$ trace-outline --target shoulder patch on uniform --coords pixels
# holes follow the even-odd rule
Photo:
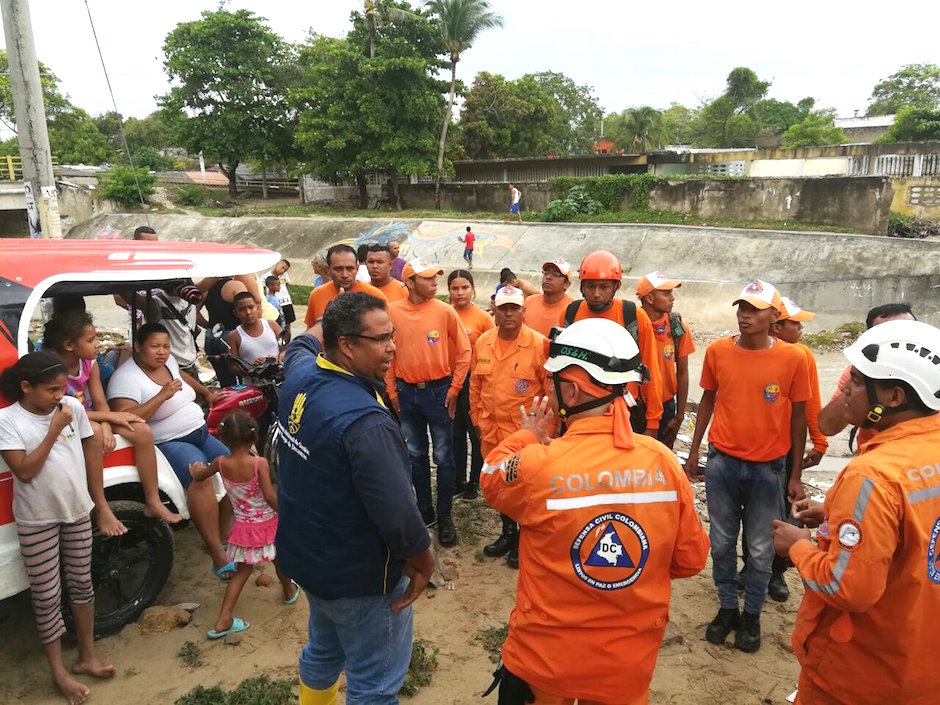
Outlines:
[[[940,518],[938,518],[933,526],[929,538],[927,567],[928,577],[934,584],[940,584],[940,540]]]
[[[506,460],[504,464],[505,470],[505,480],[507,484],[512,483],[517,477],[517,471],[521,458],[518,454]]]
[[[838,531],[838,537],[839,545],[844,549],[848,551],[854,551],[862,544],[862,533],[860,525],[855,521],[851,519],[846,519],[839,524]]]

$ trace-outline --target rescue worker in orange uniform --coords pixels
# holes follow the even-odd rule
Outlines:
[[[520,419],[518,410],[521,405],[530,406],[533,399],[547,394],[545,363],[547,354],[547,338],[522,323],[525,317],[525,303],[523,291],[507,284],[495,294],[494,309],[496,328],[485,331],[476,342],[476,365],[470,375],[470,411],[473,424],[478,430],[484,457],[500,443],[519,429]],[[484,554],[491,557],[507,556],[508,566],[518,568],[518,536],[516,523],[504,514],[502,518],[502,533],[496,540],[483,548]]]
[[[601,318],[575,322],[552,342],[546,368],[551,374],[549,398],[533,402],[529,411],[521,409],[521,428],[488,455],[480,481],[487,503],[520,523],[520,569],[516,599],[497,677],[500,686],[499,705],[573,705],[640,705],[648,703],[649,687],[668,617],[672,578],[693,576],[705,566],[710,544],[696,513],[691,488],[674,455],[656,440],[632,433],[624,386],[639,379],[640,356],[636,344],[623,326]],[[547,435],[557,414],[568,425],[564,436],[550,441]]]
[[[571,303],[560,318],[559,325],[564,327],[574,322],[590,318],[599,318],[611,320],[628,329],[638,346],[647,377],[642,383],[631,383],[627,389],[639,403],[632,411],[632,425],[634,430],[656,438],[663,411],[661,370],[658,361],[658,352],[650,318],[642,308],[629,301],[616,299],[615,295],[622,285],[622,267],[616,256],[604,250],[598,250],[589,254],[583,259],[579,268],[580,288],[583,299]]]
[[[791,640],[801,667],[797,703],[804,705],[870,705],[885,703],[924,705],[940,702],[937,683],[936,625],[940,607],[940,411],[940,330],[917,321],[890,321],[868,330],[844,353],[852,367],[848,381],[842,387],[846,423],[878,430],[838,477],[822,505],[804,499],[794,504],[794,517],[817,529],[817,545],[812,542],[809,530],[774,521],[774,546],[777,553],[790,558],[803,579],[805,590]]]

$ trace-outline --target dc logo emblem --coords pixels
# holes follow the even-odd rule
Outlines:
[[[518,394],[522,395],[528,392],[530,385],[529,380],[521,379],[514,382],[514,391]]]
[[[664,359],[669,361],[674,360],[675,350],[673,345],[666,345],[663,350]]]
[[[752,294],[760,294],[763,290],[763,286],[759,280],[756,280],[747,287],[745,291]]]
[[[928,547],[927,573],[930,580],[936,584],[940,584],[940,555],[938,555],[938,538],[940,538],[940,518],[938,518],[931,531]]]
[[[780,397],[780,386],[776,383],[769,383],[764,390],[764,399],[769,403],[775,403]]]
[[[649,556],[649,540],[643,528],[630,516],[615,512],[597,516],[586,524],[572,544],[570,555],[575,574],[592,588],[605,591],[618,590],[632,585],[640,578]]]

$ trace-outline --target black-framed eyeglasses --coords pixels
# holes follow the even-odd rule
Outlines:
[[[393,341],[396,331],[394,328],[391,332],[376,336],[365,335],[361,334],[351,334],[345,337],[363,338],[380,344],[386,344]]]

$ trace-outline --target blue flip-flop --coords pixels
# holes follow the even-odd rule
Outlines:
[[[211,573],[224,582],[226,582],[230,580],[232,576],[227,574],[233,574],[237,571],[237,567],[234,561],[230,561],[226,564],[218,568],[212,567],[211,569]]]
[[[250,628],[250,623],[239,618],[234,618],[232,626],[228,630],[217,631],[213,629],[208,630],[207,635],[209,639],[214,640],[220,639],[225,637],[231,633],[237,633],[245,631]]]
[[[294,595],[290,598],[283,600],[283,604],[288,605],[292,605],[296,603],[300,597],[301,591],[299,584],[291,579],[291,582],[296,588]]]

